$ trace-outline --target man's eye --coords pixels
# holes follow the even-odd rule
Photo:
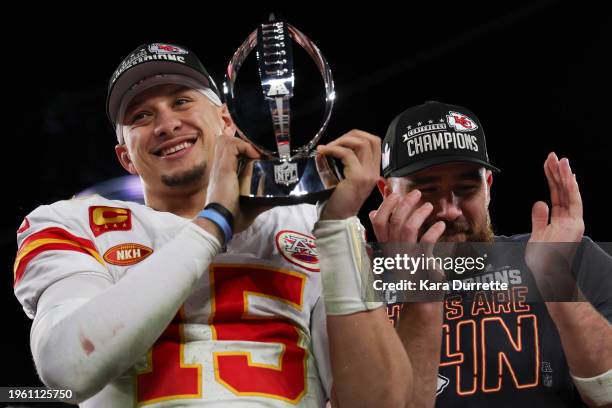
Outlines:
[[[147,117],[147,113],[145,112],[139,112],[131,116],[131,123],[136,123],[140,122],[146,118]]]
[[[469,185],[466,185],[462,186],[458,186],[455,190],[456,192],[461,193],[468,193],[475,192],[479,187],[480,186]]]
[[[184,105],[192,101],[188,98],[182,97],[180,98],[179,98],[175,101],[175,105],[182,106],[180,105]]]

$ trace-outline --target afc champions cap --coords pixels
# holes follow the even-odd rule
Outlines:
[[[487,152],[484,132],[478,118],[468,109],[458,106],[446,104],[435,101],[429,101],[424,104],[409,108],[397,116],[391,123],[384,138],[382,148],[382,164],[384,177],[401,177],[435,165],[451,162],[470,162],[479,164],[496,172],[500,171],[490,163]]]
[[[196,55],[187,48],[179,45],[164,43],[148,43],[138,47],[123,60],[112,75],[108,85],[107,102],[107,115],[115,127],[125,103],[124,98],[131,99],[137,93],[154,85],[172,83],[184,85],[202,91],[215,105],[221,105],[220,94],[213,80]]]

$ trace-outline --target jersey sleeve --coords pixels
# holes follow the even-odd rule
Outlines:
[[[582,292],[586,298],[608,321],[612,322],[612,244],[606,243],[599,245],[586,236],[582,242],[579,255],[576,260],[574,266],[574,270],[577,270],[577,282]]]
[[[331,399],[332,375],[329,348],[326,321],[325,305],[323,300],[320,296],[313,309],[311,317],[311,325],[310,329],[312,338],[312,347],[321,383],[328,399]]]
[[[45,290],[54,283],[67,277],[80,274],[95,274],[112,282],[113,280],[94,242],[92,234],[87,231],[87,208],[81,200],[70,200],[39,207],[27,216],[17,234],[18,249],[14,265],[14,291],[27,316],[33,319],[36,314],[38,299]],[[83,221],[79,223],[79,217],[84,217]]]

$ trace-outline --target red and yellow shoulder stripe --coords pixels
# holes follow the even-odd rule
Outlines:
[[[57,227],[50,227],[32,234],[24,241],[18,251],[14,265],[14,285],[16,285],[21,279],[29,262],[38,255],[46,251],[53,250],[64,250],[80,252],[94,257],[98,262],[104,266],[105,264],[92,241],[87,239],[76,236],[61,228]]]

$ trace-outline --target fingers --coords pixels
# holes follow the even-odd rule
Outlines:
[[[581,197],[575,174],[573,174],[567,158],[558,159],[555,153],[551,152],[545,161],[544,168],[550,191],[552,207],[551,216],[554,218],[565,216],[569,216],[575,218],[582,218],[583,214],[583,210]]]
[[[382,243],[388,242],[419,243],[419,233],[426,220],[431,214],[433,210],[433,205],[428,202],[419,204],[421,198],[421,194],[419,190],[414,190],[401,198],[396,194],[392,194],[386,197],[378,210],[371,211],[369,215],[377,240]],[[444,222],[439,222],[430,227],[421,238],[425,242],[434,242],[439,239],[445,228]]]
[[[551,176],[553,181],[558,185],[560,181],[560,176],[558,170],[558,165],[559,161],[557,156],[555,152],[551,152],[548,156],[546,162],[547,165]]]
[[[335,140],[325,145],[319,145],[329,147],[340,146],[349,148],[353,150],[360,154],[363,149],[369,149],[372,147],[370,143],[367,139],[359,137],[355,135],[347,134],[338,139]]]
[[[392,193],[384,199],[378,210],[370,212],[370,218],[376,237],[379,242],[384,243],[389,241],[389,231],[390,227],[389,220],[391,214],[400,200],[400,196],[394,193]]]
[[[561,160],[557,160],[556,166],[555,181],[556,181],[559,194],[560,205],[558,214],[552,214],[555,215],[559,215],[563,216],[567,215],[569,204],[568,192],[566,186],[565,180],[562,171],[563,167],[569,166],[569,162],[567,158],[562,158]]]
[[[422,236],[420,240],[421,243],[433,244],[437,242],[440,238],[444,232],[446,224],[442,221],[438,221],[431,226]]]
[[[347,147],[336,145],[332,146],[326,145],[320,145],[316,147],[319,154],[330,155],[340,160],[345,167],[357,171],[361,168],[359,160],[353,150]]]
[[[559,166],[559,161],[555,153],[551,151],[546,161],[546,167],[548,171],[547,177],[549,181],[549,187],[551,190],[551,203],[552,207],[551,212],[552,217],[558,217],[563,215],[566,204],[566,195],[561,180],[561,176]]]
[[[380,140],[375,136],[359,131],[352,131],[327,145],[317,145],[318,154],[329,155],[338,159],[344,164],[344,178],[336,187],[322,213],[319,219],[342,219],[356,214],[375,186],[379,179],[380,167]]]
[[[368,213],[368,214],[370,221],[373,221],[374,220],[377,213],[377,210],[373,210]]]
[[[318,151],[322,154],[330,154],[337,158],[342,159],[341,157],[337,157],[334,153],[339,151],[333,148],[339,147],[348,148],[353,152],[362,166],[366,167],[368,171],[379,173],[381,154],[381,143],[380,138],[369,133],[357,130],[353,130],[334,140],[326,145],[318,145]],[[353,165],[356,162],[352,161]]]
[[[369,147],[375,154],[376,152],[380,153],[381,146],[381,142],[380,138],[376,136],[366,132],[354,129],[338,138],[327,144],[328,146],[341,145],[349,147],[349,145],[356,147]]]
[[[246,157],[254,159],[262,156],[255,147],[249,143],[228,133],[223,133],[217,140],[215,148],[215,156],[214,167],[221,169],[224,171],[237,171],[238,161],[238,157]]]
[[[544,169],[548,184],[551,196],[551,203],[553,207],[560,205],[560,199],[559,195],[558,184],[555,177],[556,156],[552,151],[548,156],[544,164]]]
[[[399,238],[399,242],[418,242],[419,231],[427,218],[433,210],[433,205],[427,201],[414,210],[402,225]]]
[[[237,221],[240,217],[239,205],[238,204],[239,189],[238,174],[237,176],[239,156],[254,158],[260,157],[259,152],[249,143],[236,137],[230,132],[225,130],[217,137],[214,153],[214,157],[207,190],[207,202],[216,202],[226,207],[235,217]]]
[[[545,230],[548,225],[549,213],[549,209],[547,204],[542,201],[538,201],[533,205],[532,210],[531,219],[532,217],[532,237],[536,237]]]
[[[253,159],[260,158],[261,156],[260,152],[251,144],[242,140],[238,139],[235,145],[239,155],[245,157]]]
[[[583,210],[581,197],[575,174],[573,174],[569,163],[569,160],[564,158],[560,163],[560,170],[562,182],[566,193],[567,207],[568,214],[572,217],[577,218],[582,218],[583,214]]]
[[[389,221],[390,227],[389,238],[391,242],[416,242],[416,238],[418,234],[418,228],[415,232],[411,230],[416,223],[416,221],[410,222],[410,219],[416,209],[415,208],[421,197],[421,192],[418,190],[413,190],[402,198],[391,214]],[[403,241],[404,238],[408,241]]]

